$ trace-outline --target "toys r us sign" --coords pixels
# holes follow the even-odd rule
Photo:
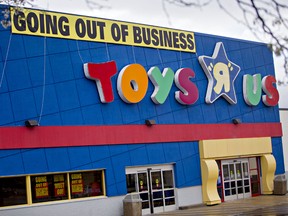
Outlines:
[[[191,79],[195,78],[195,72],[190,68],[180,68],[175,72],[170,68],[166,68],[161,72],[159,68],[155,66],[150,68],[148,73],[143,66],[139,64],[130,64],[122,68],[117,79],[117,87],[118,93],[122,100],[128,103],[138,103],[144,98],[147,92],[149,79],[154,86],[154,90],[151,96],[152,101],[156,104],[163,104],[169,95],[173,83],[174,81],[179,90],[175,92],[175,99],[180,103],[184,105],[192,105],[199,99],[199,91],[196,85]],[[240,66],[230,61],[227,57],[223,43],[218,42],[215,47],[212,57],[206,56],[200,56],[199,61],[208,79],[208,85],[205,99],[206,103],[212,103],[217,99],[222,96],[231,104],[236,104],[237,100],[234,83],[240,71]],[[268,106],[274,106],[278,104],[279,98],[279,92],[273,84],[277,82],[274,76],[269,75],[262,78],[260,74],[250,75],[248,74],[243,76],[243,93],[244,99],[247,105],[254,106],[258,105],[262,97],[263,103]],[[115,61],[101,63],[88,63],[84,64],[84,71],[85,75],[88,79],[95,80],[99,94],[102,103],[109,103],[114,101],[114,95],[112,85],[112,78],[117,72],[117,66]],[[262,96],[262,90],[266,93]]]

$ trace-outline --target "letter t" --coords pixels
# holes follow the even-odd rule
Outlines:
[[[117,73],[117,69],[116,62],[114,61],[109,61],[111,62],[99,63],[88,63],[84,64],[84,71],[86,78],[93,80],[97,81],[96,82],[97,87],[101,102],[104,103],[109,103],[114,101],[114,97],[111,78]]]

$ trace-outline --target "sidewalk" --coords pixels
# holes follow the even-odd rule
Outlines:
[[[166,212],[153,215],[166,216],[191,216],[195,215],[199,216],[204,215],[202,216],[227,215],[233,216],[242,215],[260,215],[258,216],[267,215],[271,216],[282,215],[280,216],[288,215],[288,194],[284,195],[263,195],[239,200],[224,202],[218,205],[212,206],[206,206],[204,205],[192,207],[188,209],[182,210],[178,210],[171,212]]]

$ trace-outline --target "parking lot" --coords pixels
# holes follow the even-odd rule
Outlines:
[[[232,216],[253,215],[259,215],[280,216],[288,215],[288,194],[284,195],[265,195],[227,202],[222,203],[218,205],[212,206],[207,206],[203,205],[195,206],[188,207],[187,209],[170,212],[159,213],[153,215],[170,216],[190,216],[195,215],[199,216],[203,215],[207,216],[218,215],[228,216],[228,215]]]

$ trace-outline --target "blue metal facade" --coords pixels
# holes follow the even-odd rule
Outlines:
[[[129,46],[80,41],[11,34],[11,29],[0,26],[0,74],[3,78],[0,90],[0,126],[24,126],[25,119],[40,119],[40,126],[100,125],[144,124],[145,119],[155,119],[158,124],[231,123],[231,119],[238,118],[244,123],[273,122],[279,122],[279,111],[278,106],[272,107],[265,106],[262,101],[255,107],[248,106],[243,99],[243,75],[261,73],[262,76],[275,74],[272,54],[265,44],[222,37],[195,33],[195,38],[197,54]],[[105,168],[107,195],[112,196],[126,194],[125,166],[131,166],[152,164],[175,163],[175,181],[178,188],[190,186],[201,185],[201,175],[198,142],[184,142],[182,143],[164,143],[110,146],[71,147],[5,150],[0,150],[0,176],[16,175],[51,172]],[[100,102],[95,82],[84,77],[83,64],[89,62],[98,63],[116,60],[118,71],[128,64],[135,63],[134,59],[148,71],[151,66],[158,66],[161,71],[168,66],[175,72],[181,67],[189,67],[195,71],[196,76],[193,81],[199,89],[199,99],[194,105],[184,106],[175,101],[174,92],[178,90],[174,83],[165,104],[155,105],[150,98],[154,88],[151,81],[145,98],[139,104],[127,104],[121,100],[117,92],[116,82],[117,75],[112,78],[115,101],[106,105]],[[223,98],[217,99],[214,103],[209,105],[205,103],[205,97],[208,81],[198,61],[198,56],[205,55],[212,56],[216,42],[223,42],[229,59],[240,66],[241,70],[235,82],[238,103],[232,106]],[[272,139],[273,152],[277,165],[276,174],[284,173],[284,167],[281,137]],[[42,117],[40,117],[42,102],[44,101]],[[43,88],[45,97],[43,101]],[[1,6],[1,11],[6,6]],[[46,64],[44,70],[44,60]]]

